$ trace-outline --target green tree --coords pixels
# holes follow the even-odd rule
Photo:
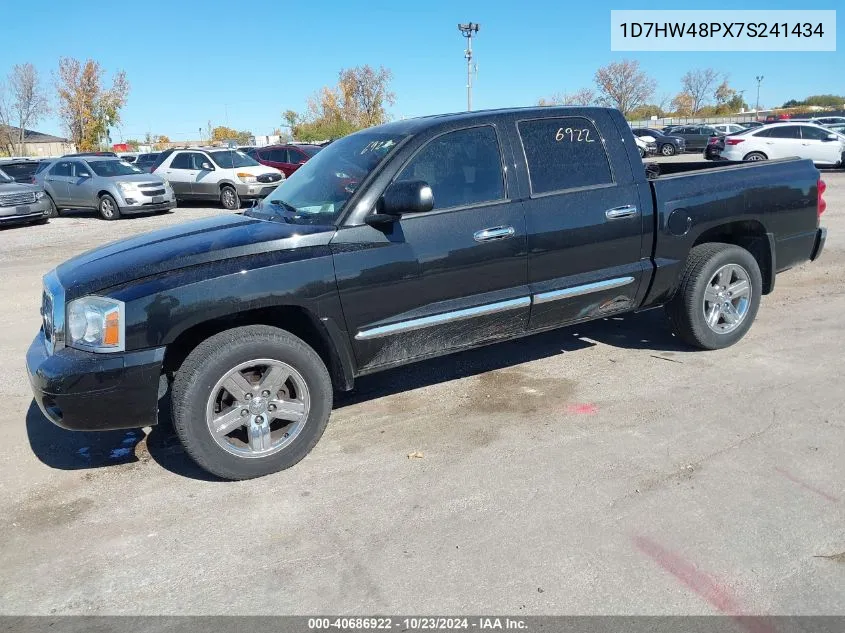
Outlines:
[[[85,151],[98,149],[103,138],[107,136],[109,128],[120,123],[120,112],[126,102],[129,91],[129,84],[123,71],[116,72],[110,88],[103,88],[103,76],[105,72],[100,63],[88,58],[84,64],[75,58],[60,58],[58,74],[55,80],[59,104],[59,116],[68,130],[70,136],[79,151]]]

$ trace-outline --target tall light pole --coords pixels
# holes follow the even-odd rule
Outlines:
[[[759,112],[759,105],[760,87],[762,82],[764,78],[764,76],[760,75],[761,76],[756,76],[757,86],[757,97],[755,109],[756,112]]]
[[[467,110],[472,111],[472,38],[474,33],[479,33],[480,24],[470,22],[465,24],[458,24],[458,28],[462,34],[467,40],[467,48],[465,52],[465,56],[467,61]]]

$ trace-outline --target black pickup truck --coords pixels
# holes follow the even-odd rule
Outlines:
[[[45,275],[42,304],[43,326],[28,351],[27,365],[37,404],[51,421],[70,430],[96,430],[155,425],[160,399],[170,397],[174,427],[190,456],[211,473],[233,479],[256,477],[292,466],[313,448],[327,425],[335,390],[352,390],[355,377],[431,357],[614,314],[665,306],[676,335],[692,346],[712,350],[734,344],[749,330],[763,296],[774,289],[776,273],[821,255],[826,233],[820,224],[824,185],[811,161],[795,159],[725,166],[703,162],[644,166],[627,123],[618,111],[598,107],[512,109],[428,117],[394,122],[355,133],[326,147],[265,199],[243,213],[218,216],[119,241],[74,257]]]

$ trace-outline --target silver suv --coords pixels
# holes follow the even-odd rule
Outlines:
[[[0,226],[16,223],[47,222],[52,206],[42,187],[31,184],[19,183],[0,169]]]
[[[115,220],[126,214],[168,211],[176,206],[175,194],[169,184],[160,177],[147,173],[117,158],[107,156],[101,157],[88,156],[83,158],[60,158],[53,162],[49,167],[35,174],[35,180],[43,186],[55,205],[54,215],[58,215],[58,210],[64,208],[95,208],[105,220]]]
[[[166,150],[159,155],[158,163],[151,168],[151,173],[161,176],[169,182],[179,200],[219,200],[223,207],[230,210],[239,209],[243,200],[257,200],[270,194],[285,177],[279,169],[262,165],[239,150],[220,148],[192,148],[179,150]]]

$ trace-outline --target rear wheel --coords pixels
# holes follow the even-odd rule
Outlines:
[[[240,208],[240,200],[235,188],[229,185],[225,185],[221,189],[220,197],[221,205],[228,210],[236,210]]]
[[[204,469],[222,478],[239,480],[262,476],[291,467],[307,455],[323,434],[332,408],[332,385],[327,369],[315,351],[299,338],[283,330],[267,326],[249,326],[231,329],[207,339],[189,355],[177,373],[173,384],[172,403],[174,427],[187,453]]]
[[[108,194],[103,194],[99,200],[98,209],[102,218],[106,220],[116,220],[120,218],[121,214],[118,206],[114,198]]]
[[[675,155],[676,151],[675,146],[670,143],[662,144],[660,151],[665,156],[670,156]]]
[[[762,161],[767,160],[767,156],[760,152],[752,152],[748,154],[742,159],[745,161],[752,161],[750,162],[758,161]]]
[[[704,349],[719,349],[732,345],[741,339],[750,328],[758,310],[762,291],[762,278],[757,261],[748,251],[735,245],[716,243],[698,245],[690,252],[675,295],[665,308],[673,329],[680,338],[689,344]]]

